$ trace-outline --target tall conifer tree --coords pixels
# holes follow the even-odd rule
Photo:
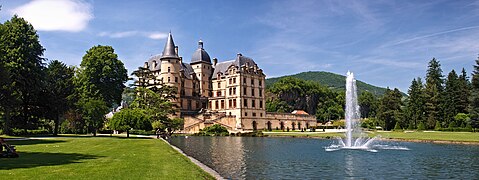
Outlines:
[[[463,68],[460,75],[458,80],[459,96],[460,96],[459,101],[457,105],[458,111],[459,113],[463,113],[467,114],[469,112],[468,110],[469,100],[471,88],[471,84],[467,76],[467,74],[464,68]]]
[[[456,73],[453,69],[448,75],[445,84],[445,90],[443,98],[444,112],[443,110],[444,116],[443,115],[445,126],[449,125],[454,120],[454,116],[460,111],[460,107],[459,104],[461,96],[460,95],[459,78]]]
[[[473,66],[474,68],[474,70],[472,76],[471,85],[470,104],[470,110],[471,123],[472,127],[477,128],[478,128],[479,124],[479,56],[478,58],[475,62],[477,63]]]
[[[425,111],[424,104],[425,106],[424,91],[424,87],[422,81],[420,77],[414,79],[413,80],[410,87],[408,91],[408,96],[409,94],[407,105],[407,119],[409,120],[408,125],[411,129],[415,129],[420,122],[425,123],[425,119],[424,115]]]
[[[441,97],[443,93],[443,79],[442,70],[439,62],[434,57],[429,63],[426,78],[425,92],[425,96],[426,104],[425,102],[427,120],[426,127],[430,129],[434,128],[436,124],[436,120],[442,122],[441,114],[442,108],[442,99]]]

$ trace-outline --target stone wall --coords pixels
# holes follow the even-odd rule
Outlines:
[[[227,128],[229,132],[248,131],[259,130],[278,129],[282,129],[282,127],[285,131],[288,127],[291,130],[298,130],[301,128],[305,128],[316,125],[316,117],[309,115],[304,115],[285,113],[271,113],[267,112],[264,118],[242,118],[241,120],[242,130],[235,130],[236,120],[236,116],[232,115],[227,115],[224,113],[204,113],[194,116],[185,116],[183,117],[185,121],[183,133],[195,133],[199,132],[199,130],[214,124],[219,124]]]

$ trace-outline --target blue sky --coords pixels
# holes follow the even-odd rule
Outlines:
[[[221,61],[233,59],[238,52],[254,59],[269,77],[274,77],[308,71],[327,71],[345,75],[348,70],[354,72],[357,79],[379,86],[397,88],[406,92],[412,79],[416,77],[424,77],[428,61],[435,57],[440,61],[445,75],[452,69],[460,71],[464,66],[469,74],[479,52],[479,1],[443,1],[439,0],[423,1],[394,1],[390,0],[378,1],[331,0],[327,1],[289,0],[278,0],[272,1],[260,0],[230,1],[210,0],[188,1],[184,0],[144,1],[73,0],[57,1],[40,0],[32,1],[19,0],[13,1],[0,0],[2,7],[0,14],[1,23],[7,20],[14,14],[18,14],[31,22],[38,31],[42,45],[46,48],[45,57],[49,59],[58,59],[70,65],[78,65],[86,50],[97,44],[113,46],[129,72],[140,66],[151,56],[162,53],[167,33],[171,30],[176,44],[185,61],[189,62],[200,38],[204,41],[207,52]]]

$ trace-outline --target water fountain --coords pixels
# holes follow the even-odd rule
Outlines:
[[[342,149],[358,149],[365,150],[373,152],[377,152],[377,150],[371,148],[371,145],[376,138],[370,138],[362,132],[359,126],[360,114],[358,102],[357,89],[356,84],[356,80],[353,73],[348,71],[346,81],[346,106],[345,113],[346,135],[346,139],[338,139],[340,144],[332,145],[326,148],[327,151],[332,151]]]

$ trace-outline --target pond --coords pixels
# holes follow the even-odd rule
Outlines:
[[[224,177],[230,179],[335,179],[339,178],[370,179],[388,179],[392,178],[405,179],[479,179],[479,145],[461,145],[401,142],[380,142],[376,143],[393,147],[406,147],[410,150],[399,150],[383,149],[376,152],[371,152],[359,150],[341,150],[329,152],[324,149],[337,142],[333,140],[305,138],[243,137],[205,137],[192,136],[188,137],[175,137],[170,139],[172,144],[183,150],[187,154],[195,158],[215,170]]]

